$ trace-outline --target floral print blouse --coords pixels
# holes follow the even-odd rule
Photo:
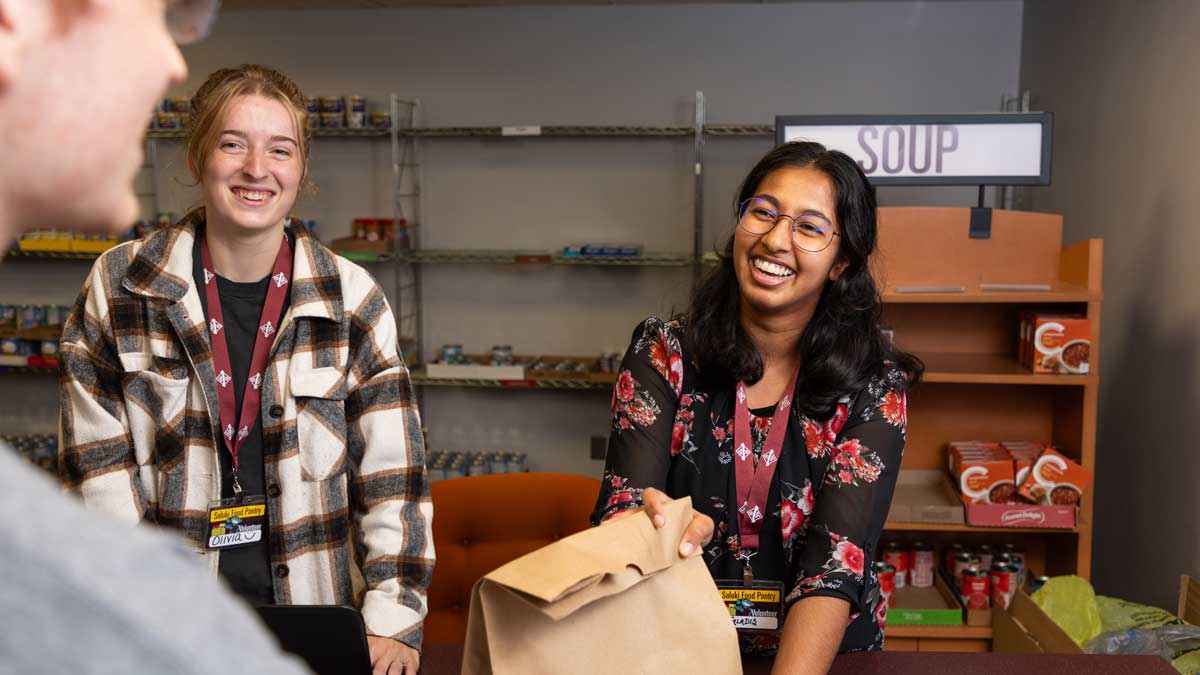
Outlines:
[[[906,438],[906,375],[895,367],[883,365],[866,387],[842,399],[830,419],[812,420],[793,409],[777,470],[770,489],[759,549],[751,560],[755,578],[782,581],[788,605],[804,597],[829,596],[849,601],[850,617],[839,652],[881,649],[887,608],[871,565],[892,496]],[[597,524],[621,510],[640,506],[643,488],[654,487],[674,498],[691,496],[694,508],[712,518],[716,527],[713,538],[703,549],[704,558],[715,579],[741,579],[743,562],[737,560],[738,534],[733,463],[733,389],[707,383],[683,347],[683,325],[651,317],[637,327],[621,366],[612,401],[611,433],[601,490],[592,519]],[[761,450],[775,408],[752,410],[752,434],[756,456]],[[759,652],[774,645],[760,640],[743,646]]]

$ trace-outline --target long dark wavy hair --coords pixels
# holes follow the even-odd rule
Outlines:
[[[754,197],[762,181],[778,168],[812,168],[828,176],[835,190],[836,216],[842,232],[837,261],[847,264],[839,279],[825,284],[813,316],[803,334],[799,346],[801,365],[795,406],[806,416],[822,419],[834,413],[838,399],[865,387],[873,376],[882,375],[889,361],[904,372],[911,384],[919,380],[924,366],[915,356],[889,349],[880,330],[881,298],[868,264],[877,244],[876,201],[871,185],[857,163],[845,154],[812,142],[789,142],[776,147],[755,165],[741,184],[736,205]],[[693,293],[686,320],[685,340],[705,379],[731,386],[740,379],[753,384],[763,376],[763,360],[739,321],[741,297],[733,260],[735,230],[718,256],[720,262],[708,272]]]

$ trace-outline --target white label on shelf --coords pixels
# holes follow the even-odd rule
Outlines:
[[[502,136],[540,136],[542,133],[541,126],[533,125],[535,126],[506,126],[502,127]]]

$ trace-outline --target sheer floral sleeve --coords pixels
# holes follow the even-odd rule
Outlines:
[[[829,459],[815,503],[806,543],[803,549],[796,586],[788,598],[789,602],[812,596],[829,596],[843,598],[851,604],[852,621],[861,611],[878,611],[878,598],[867,597],[867,588],[878,594],[878,584],[865,582],[866,577],[873,574],[870,567],[891,501],[906,439],[906,378],[902,372],[893,370],[884,377],[877,378],[855,397],[846,424],[828,449]]]
[[[643,489],[650,486],[664,491],[674,447],[673,423],[680,399],[684,371],[678,324],[651,317],[636,328],[620,368],[612,399],[610,435],[601,490],[592,518],[594,524],[604,521],[618,511],[641,506]]]

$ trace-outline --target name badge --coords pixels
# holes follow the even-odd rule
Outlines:
[[[207,549],[225,549],[254,544],[262,541],[264,528],[267,518],[267,507],[265,497],[258,495],[221,500],[210,503],[208,511],[208,535],[206,545]]]
[[[755,634],[760,633],[777,634],[783,627],[783,611],[784,587],[781,582],[766,580],[754,580],[748,585],[742,580],[716,580],[720,595],[728,610],[732,621],[739,633]]]

